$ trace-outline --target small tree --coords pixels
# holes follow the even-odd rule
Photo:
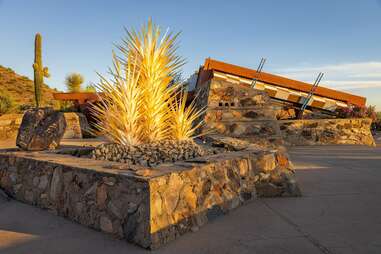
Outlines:
[[[90,92],[88,93],[92,92],[95,93],[96,91],[95,87],[94,86],[90,84],[91,85],[87,85],[84,91],[86,92]]]
[[[84,79],[82,75],[78,73],[72,73],[67,76],[66,79],[65,83],[68,91],[71,92],[81,92],[82,90],[82,86],[81,88],[83,81],[84,83]]]

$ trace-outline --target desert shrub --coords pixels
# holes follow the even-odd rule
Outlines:
[[[61,109],[61,101],[59,100],[51,99],[53,100],[49,100],[49,101],[45,103],[50,107],[51,107],[55,110],[60,111]]]
[[[0,94],[0,115],[8,113],[11,111],[14,104],[13,98],[8,95],[3,93],[4,94]]]
[[[366,109],[365,113],[366,117],[371,118],[373,122],[376,122],[377,118],[376,110],[376,106],[372,105],[368,105],[370,106],[366,107]]]
[[[92,85],[87,85],[85,89],[83,90],[86,92],[96,92],[96,90],[94,86]]]
[[[59,108],[59,111],[64,112],[70,112],[77,111],[76,107],[72,101],[58,101],[58,107],[57,105],[55,106]]]
[[[18,106],[18,110],[19,112],[23,112],[29,109],[33,108],[33,105],[27,104],[22,104]]]
[[[354,105],[350,105],[346,108],[341,108],[337,110],[336,111],[338,117],[341,118],[371,118],[373,122],[373,123],[377,121],[377,117],[376,110],[375,112],[376,107],[372,105],[370,105],[366,107],[359,107]]]
[[[84,81],[84,79],[82,75],[78,73],[70,73],[66,78],[65,83],[68,91],[71,92],[81,92],[82,88],[82,84]]]
[[[348,107],[346,108],[340,108],[336,110],[337,116],[340,118],[367,118],[366,107],[360,107],[353,105],[348,105]]]

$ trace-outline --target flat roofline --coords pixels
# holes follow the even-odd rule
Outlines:
[[[282,87],[304,92],[309,93],[312,87],[312,84],[291,79],[277,75],[272,74],[261,71],[259,75],[255,70],[239,66],[208,58],[205,61],[202,71],[206,71],[209,74],[212,70],[217,71],[242,77],[244,78],[251,79],[255,78],[263,82],[275,85]],[[357,106],[364,107],[366,103],[366,98],[348,93],[320,86],[318,86],[314,94],[324,97],[337,100],[356,105]],[[212,75],[205,74],[200,80],[200,76],[198,81],[202,82],[212,77]],[[198,74],[202,76],[202,73]]]

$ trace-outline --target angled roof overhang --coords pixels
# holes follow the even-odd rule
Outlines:
[[[312,87],[312,84],[307,83],[264,72],[258,73],[254,70],[239,66],[215,60],[208,58],[200,69],[198,78],[197,85],[199,85],[203,83],[207,80],[213,77],[213,71],[217,71],[249,79],[256,79],[262,82],[302,92],[309,93]],[[361,107],[364,107],[366,102],[366,98],[348,93],[320,86],[318,86],[314,93],[314,94],[319,96],[341,101]]]

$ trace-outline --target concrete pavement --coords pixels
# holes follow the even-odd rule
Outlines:
[[[347,253],[381,253],[381,147],[374,148],[362,146],[318,146],[314,147],[294,147],[290,152],[304,196],[300,198],[282,198],[257,200],[226,215],[217,219],[194,233],[189,233],[153,253],[294,253]],[[148,253],[150,252],[120,240],[113,239],[109,236],[53,215],[46,211],[15,201],[6,202],[0,199],[0,253],[14,254],[75,253]]]

